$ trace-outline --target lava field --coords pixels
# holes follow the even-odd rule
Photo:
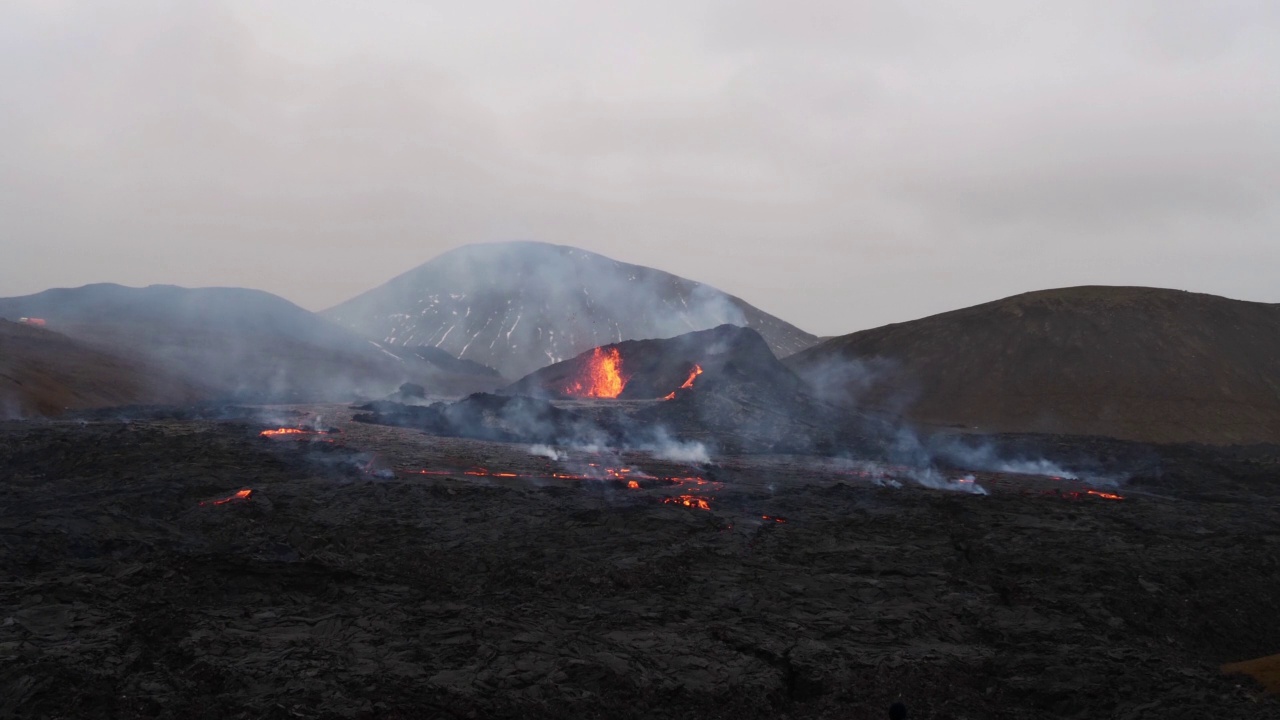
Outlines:
[[[1249,677],[1224,674],[1220,666],[1280,651],[1280,494],[1274,485],[1280,451],[1162,446],[1153,471],[1117,487],[1050,477],[953,469],[947,482],[980,485],[987,494],[920,488],[892,466],[789,455],[730,455],[692,464],[641,452],[607,453],[428,435],[412,429],[353,422],[350,407],[231,408],[207,413],[107,411],[70,420],[0,423],[0,469],[6,481],[0,506],[0,717],[177,718],[881,718],[894,700],[907,704],[913,718],[1276,718],[1280,704]],[[1050,438],[1037,441],[1102,456],[1110,450],[1087,440]]]

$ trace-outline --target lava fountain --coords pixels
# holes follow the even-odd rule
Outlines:
[[[597,347],[592,352],[578,376],[562,389],[562,394],[573,397],[616,398],[620,395],[630,377],[623,374],[621,354],[615,347],[605,348]]]

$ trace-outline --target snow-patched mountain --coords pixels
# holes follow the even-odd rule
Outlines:
[[[818,338],[715,288],[651,268],[625,263],[575,248],[535,242],[510,242],[465,246],[442,255],[370,291],[321,313],[333,321],[391,345],[437,347],[461,358],[495,368],[508,378],[519,378],[539,368],[570,358],[593,347],[627,340],[670,337],[727,323],[755,329],[780,358],[814,345]]]

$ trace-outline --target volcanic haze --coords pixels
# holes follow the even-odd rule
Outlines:
[[[507,378],[519,378],[539,368],[565,360],[597,346],[636,339],[664,338],[728,323],[752,328],[763,336],[776,356],[783,357],[812,346],[819,339],[720,290],[655,269],[628,264],[575,248],[536,242],[512,242],[466,246],[442,255],[322,314],[367,336],[392,345],[433,346],[497,369]]]
[[[785,360],[787,364],[829,396],[854,397],[865,410],[904,408],[905,418],[926,425],[955,426],[987,432],[1037,432],[1108,436],[1142,441],[1227,443],[1280,442],[1280,305],[1241,301],[1183,291],[1135,287],[1087,286],[1028,293],[968,308],[834,338]]]
[[[57,415],[63,411],[122,405],[145,404],[180,404],[207,397],[209,390],[154,366],[88,346],[59,333],[33,326],[0,320],[0,420],[25,417]]]
[[[239,401],[304,401],[384,394],[406,381],[419,383],[434,392],[450,395],[494,388],[501,384],[497,378],[461,373],[455,367],[445,368],[420,355],[384,348],[279,297],[261,291],[233,288],[184,288],[173,286],[126,287],[112,284],[97,284],[78,288],[54,289],[28,296],[0,299],[0,318],[39,317],[48,320],[49,327],[89,347],[187,379],[191,384],[209,389],[205,399],[235,399]]]

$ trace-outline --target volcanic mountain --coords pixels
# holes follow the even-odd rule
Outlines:
[[[1035,432],[1108,436],[1150,442],[1197,441],[1211,443],[1280,442],[1280,305],[1240,301],[1209,295],[1154,288],[1088,286],[1032,292],[960,310],[834,338],[784,360],[826,398],[855,400],[863,409],[900,412],[917,423],[991,432]]]
[[[65,411],[108,406],[142,404],[180,404],[198,400],[208,395],[209,389],[135,360],[92,348],[63,335],[43,328],[0,320],[0,419],[55,415]]]
[[[322,313],[336,322],[391,345],[435,347],[499,370],[506,377],[517,378],[595,347],[632,339],[663,338],[729,323],[755,329],[779,358],[814,345],[818,338],[719,290],[658,270],[624,263],[575,248],[532,242],[470,245],[444,254],[368,292]]]
[[[230,288],[189,289],[171,286],[128,288],[110,283],[71,289],[55,289],[24,297],[0,299],[0,318],[39,317],[48,327],[96,350],[182,378],[192,386],[207,388],[210,398],[268,401],[304,401],[347,398],[357,394],[382,395],[408,380],[442,394],[458,394],[493,388],[502,383],[497,377],[459,373],[456,368],[443,369],[419,355],[384,348],[283,299],[261,291]]]
[[[650,400],[629,412],[631,420],[621,420],[614,407],[588,403],[574,405],[576,411],[595,416],[600,423],[625,439],[629,434],[643,436],[657,429],[684,440],[697,440],[737,452],[827,452],[866,444],[867,438],[882,429],[859,413],[843,411],[811,396],[804,382],[774,356],[765,340],[753,329],[727,325],[664,339],[625,341],[595,348],[570,359],[539,370],[501,390],[501,394],[536,398]]]
[[[764,339],[754,330],[726,324],[712,329],[687,333],[673,338],[625,341],[594,348],[575,357],[538,370],[502,390],[503,394],[559,398],[673,399],[696,386],[702,388],[731,380],[794,393],[804,391],[803,383],[773,355]]]

